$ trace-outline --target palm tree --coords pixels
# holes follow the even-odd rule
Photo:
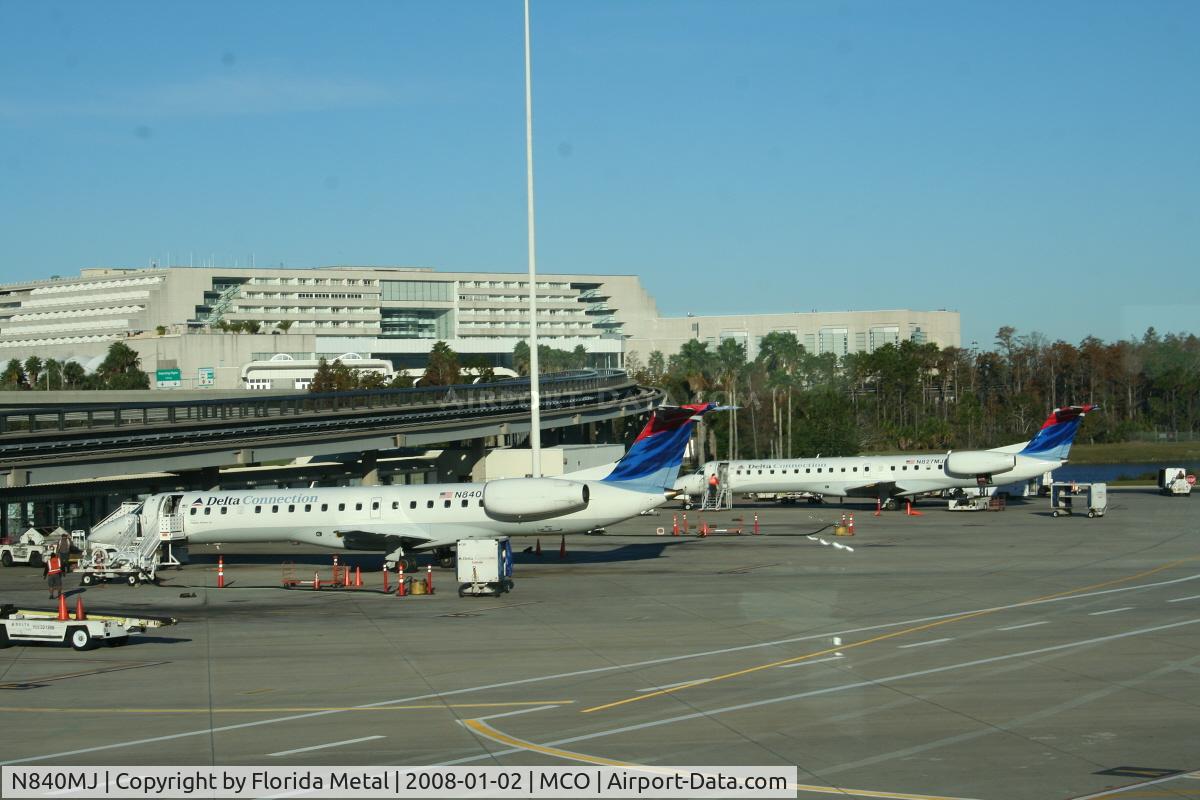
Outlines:
[[[733,407],[731,415],[727,448],[727,458],[731,460],[737,458],[738,449],[737,434],[737,386],[746,365],[746,348],[744,344],[730,338],[722,341],[715,354],[715,373],[717,379],[725,390],[726,402]]]
[[[5,389],[20,389],[24,381],[24,374],[20,360],[13,357],[7,364],[2,374],[0,374],[0,384]]]
[[[62,367],[62,378],[67,388],[79,388],[84,382],[86,376],[82,365],[75,361],[66,361]]]
[[[513,369],[521,376],[525,376],[529,375],[530,369],[530,351],[528,343],[523,340],[517,343],[514,347],[513,354]]]
[[[671,358],[669,371],[684,387],[689,399],[693,402],[703,402],[705,393],[713,383],[714,358],[706,343],[695,340],[690,340],[684,344],[679,353]],[[700,464],[705,462],[703,430],[704,423],[702,418],[694,430],[697,457]]]
[[[771,449],[780,459],[785,455],[784,441],[786,433],[787,443],[786,451],[789,458],[791,451],[791,420],[792,392],[803,349],[794,333],[774,331],[764,336],[760,345],[757,361],[767,371],[772,401],[772,418],[775,432]],[[779,395],[785,395],[786,403],[784,410],[779,407]]]
[[[443,341],[438,341],[434,345],[430,353],[422,385],[446,386],[460,383],[460,368],[457,354]]]
[[[140,357],[137,352],[122,342],[112,342],[105,358],[96,371],[102,388],[113,389],[138,389],[149,388],[149,377],[140,368]]]
[[[30,387],[36,388],[40,376],[43,368],[43,363],[40,357],[36,355],[30,355],[24,363],[24,370]]]

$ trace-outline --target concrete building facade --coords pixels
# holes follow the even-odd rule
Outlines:
[[[478,359],[504,371],[511,369],[513,348],[529,335],[528,280],[524,273],[438,272],[431,269],[392,267],[263,268],[85,268],[78,276],[0,285],[0,361],[31,356],[77,360],[89,369],[98,364],[112,341],[122,340],[139,352],[153,388],[303,388],[304,377],[247,365],[312,362],[346,356],[390,362],[395,370],[420,370],[434,342],[443,340],[464,359]],[[545,274],[538,277],[538,334],[543,345],[570,351],[582,346],[592,367],[621,367],[627,353],[637,352],[642,362],[656,349],[670,357],[690,338],[716,344],[729,337],[744,342],[752,359],[763,336],[772,331],[792,331],[810,351],[844,354],[908,339],[959,346],[960,324],[957,312],[894,310],[715,316],[663,317],[636,275]],[[229,324],[258,322],[259,333],[226,333]]]

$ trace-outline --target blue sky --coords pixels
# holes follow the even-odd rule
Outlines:
[[[944,307],[962,312],[964,341],[989,345],[1001,324],[1076,342],[1089,333],[1111,341],[1146,329],[1200,331],[1200,83],[1200,2],[762,1],[534,0],[533,19],[538,258],[542,272],[638,273],[665,314]],[[146,265],[149,260],[303,266],[356,264],[520,271],[526,269],[522,12],[520,0],[349,2],[59,3],[0,0],[0,281],[71,273],[92,265]]]

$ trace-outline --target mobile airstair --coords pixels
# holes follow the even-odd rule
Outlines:
[[[729,487],[728,477],[729,469],[729,462],[723,461],[718,463],[716,475],[717,483],[712,483],[712,476],[705,476],[705,485],[701,503],[701,510],[710,511],[732,510],[732,493]]]
[[[180,554],[186,559],[186,540],[183,527],[183,515],[178,512],[182,495],[167,495],[155,499],[155,506],[148,509],[144,503],[125,502],[111,514],[93,527],[89,537],[88,548],[80,562],[81,582],[85,585],[114,580],[125,581],[132,586],[154,581],[158,570],[164,565],[181,565]]]

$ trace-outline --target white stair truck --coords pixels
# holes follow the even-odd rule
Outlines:
[[[510,540],[506,537],[496,538],[466,539],[458,541],[456,547],[457,573],[460,597],[468,595],[498,595],[513,588],[512,550]]]
[[[179,564],[176,553],[186,556],[186,539],[183,528],[183,516],[179,507],[182,495],[164,495],[156,498],[153,508],[139,502],[126,502],[92,528],[92,534],[116,531],[116,536],[106,535],[106,543],[90,542],[88,550],[80,561],[81,582],[85,585],[112,580],[123,580],[133,585],[154,580],[161,564]]]

